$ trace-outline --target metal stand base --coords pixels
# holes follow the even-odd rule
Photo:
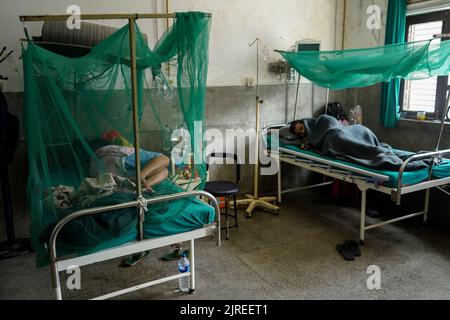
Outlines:
[[[31,247],[30,240],[31,239],[26,238],[22,238],[20,239],[16,239],[13,241],[7,241],[0,243],[0,260],[17,257],[31,252],[33,251]]]
[[[274,196],[268,197],[255,197],[252,195],[247,194],[245,199],[237,200],[236,203],[237,206],[241,205],[243,206],[247,206],[246,213],[247,218],[252,218],[252,213],[257,207],[265,211],[268,211],[274,214],[279,214],[279,207],[271,203],[278,201],[278,198]]]

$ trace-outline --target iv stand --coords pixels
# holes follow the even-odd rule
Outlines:
[[[238,205],[247,205],[246,214],[246,218],[251,218],[253,210],[259,207],[264,210],[269,211],[277,215],[279,211],[279,207],[271,203],[278,201],[276,196],[268,197],[259,197],[259,148],[260,126],[260,105],[263,104],[263,99],[260,99],[259,94],[259,45],[261,44],[261,40],[257,38],[248,46],[251,47],[256,43],[257,53],[257,65],[256,88],[256,123],[255,156],[254,179],[254,194],[252,195],[247,194],[245,199],[237,200],[236,203]]]
[[[299,92],[301,79],[301,75],[299,72],[298,77],[296,92],[295,102],[294,109],[294,113],[292,121],[294,121],[296,120],[297,112],[297,108],[298,104]]]

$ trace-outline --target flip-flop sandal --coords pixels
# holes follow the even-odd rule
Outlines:
[[[146,252],[142,252],[134,254],[128,258],[122,261],[121,265],[119,266],[124,267],[130,267],[135,265],[141,261],[147,256],[150,254],[150,251],[144,251]]]
[[[350,248],[344,244],[341,243],[336,246],[336,250],[340,253],[343,258],[348,261],[352,261],[354,260],[354,256]]]
[[[174,251],[170,253],[165,255],[158,260],[163,261],[169,261],[178,260],[181,256],[186,255],[184,256],[189,257],[189,250],[184,250],[181,254],[179,250],[174,250]]]
[[[174,251],[161,257],[159,260],[162,261],[172,261],[178,259],[179,255],[179,250],[174,250]]]
[[[361,255],[361,252],[359,244],[354,240],[346,240],[344,244],[348,247],[353,255],[353,256],[358,257],[362,256]]]

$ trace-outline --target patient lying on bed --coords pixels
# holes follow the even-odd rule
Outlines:
[[[398,171],[405,160],[411,153],[392,149],[389,145],[380,142],[374,133],[368,128],[362,125],[343,126],[338,120],[333,117],[326,115],[322,115],[315,119],[308,118],[294,121],[290,125],[290,132],[297,135],[306,149],[311,149],[322,155],[351,162],[371,169]],[[405,169],[411,171],[426,168],[427,164],[423,161],[411,161]]]
[[[134,178],[136,177],[136,170],[135,161],[136,157],[134,148],[132,147],[114,145],[109,145],[103,146],[95,150],[96,159],[91,160],[89,170],[89,174],[91,177],[95,177],[104,172],[112,173],[119,176]],[[152,187],[165,180],[168,176],[169,159],[165,156],[156,152],[140,149],[141,176],[140,177],[144,188],[149,191],[153,191]]]

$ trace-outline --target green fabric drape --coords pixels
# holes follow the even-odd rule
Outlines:
[[[89,177],[91,160],[96,158],[95,151],[98,147],[99,140],[105,132],[116,131],[129,141],[133,143],[133,127],[130,68],[129,25],[126,25],[93,48],[87,55],[77,58],[70,58],[53,53],[32,42],[23,51],[25,91],[25,118],[29,161],[28,198],[32,220],[32,244],[37,253],[38,266],[44,264],[48,258],[46,248],[39,238],[64,216],[80,207],[79,202],[69,209],[61,210],[55,206],[52,196],[53,189],[59,185],[71,186],[77,189],[84,178]],[[163,36],[152,51],[136,23],[136,54],[141,148],[170,155],[167,144],[170,139],[166,129],[184,128],[189,131],[191,140],[183,142],[199,160],[206,145],[203,141],[194,141],[196,122],[204,126],[205,114],[205,98],[208,64],[208,48],[211,19],[210,15],[199,12],[176,13],[173,25]],[[104,247],[105,243],[117,245],[135,238],[137,216],[131,215],[131,219],[122,219],[112,214],[107,219],[115,228],[105,227],[104,221],[86,220],[83,225],[86,230],[82,241],[58,246],[59,254],[71,253],[92,252]],[[159,210],[150,210],[146,216],[146,228],[152,228],[151,224],[167,221],[178,216],[191,200],[183,200]],[[154,80],[165,79],[160,65],[168,62],[172,65],[172,76],[176,73],[176,90],[171,90],[170,96],[166,96],[159,90],[168,90],[148,84]],[[199,177],[201,189],[206,177],[205,164],[200,163],[191,168],[191,178]],[[147,197],[170,193],[181,188],[165,188],[163,184]],[[135,193],[125,193],[119,196],[120,201],[135,199]],[[171,172],[172,182],[179,178],[175,172]],[[118,200],[112,196],[111,204]],[[190,187],[186,182],[184,189]]]
[[[394,79],[389,81],[389,83],[383,83],[382,88],[381,105],[380,120],[381,124],[389,128],[395,127],[399,118],[400,110],[399,99],[400,101],[400,91],[401,79]],[[407,5],[406,0],[389,0],[388,5],[387,20],[386,24],[385,41],[386,45],[399,43],[403,43],[405,39],[406,17],[406,11]]]
[[[450,41],[433,41],[428,40],[415,42],[389,45],[370,48],[333,51],[306,51],[302,52],[286,51],[279,52],[293,68],[309,80],[320,86],[336,90],[359,87],[364,87],[398,78],[413,80],[418,80],[440,75],[447,75],[450,71]]]

